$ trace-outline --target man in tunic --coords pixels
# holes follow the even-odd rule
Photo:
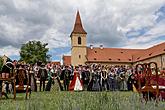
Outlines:
[[[64,86],[64,90],[67,91],[69,90],[69,87],[71,75],[71,71],[70,71],[68,66],[65,66],[65,69],[62,71],[61,76],[62,81],[63,79]]]
[[[43,91],[45,91],[45,82],[48,76],[47,71],[44,64],[42,64],[38,72],[38,77],[40,80],[40,92],[41,90],[42,84],[43,86]]]
[[[89,67],[84,67],[82,73],[82,79],[84,86],[85,91],[86,90],[89,83],[90,77],[90,72],[88,68]]]

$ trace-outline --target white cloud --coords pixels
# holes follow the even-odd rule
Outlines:
[[[0,46],[1,50],[6,48],[6,53],[10,56],[13,49],[17,51],[12,53],[17,55],[21,44],[33,39],[48,42],[51,49],[55,48],[68,47],[70,46],[70,38],[69,36],[72,30],[75,18],[76,10],[80,9],[80,13],[84,27],[88,34],[87,38],[89,44],[94,44],[97,46],[100,44],[110,47],[120,46],[125,47],[135,47],[142,48],[145,46],[140,44],[145,42],[147,46],[152,45],[155,43],[162,42],[162,40],[151,41],[157,38],[165,33],[164,29],[165,22],[157,23],[156,20],[160,14],[155,14],[156,11],[165,4],[165,0],[101,0],[73,0],[69,1],[63,0],[0,0]],[[131,38],[131,39],[127,38],[126,33],[132,30],[138,30],[146,27],[149,28],[149,31],[143,35]],[[134,34],[139,35],[135,32]]]
[[[7,46],[1,49],[0,50],[0,56],[7,55],[8,56],[19,55],[19,49],[17,48],[15,48],[11,46]]]
[[[163,36],[164,36],[165,39],[165,20],[162,21],[158,23],[154,25],[156,26],[153,27],[147,32],[143,35],[129,39],[128,40],[125,47],[132,48],[146,48],[151,46],[155,44],[157,44],[161,42],[163,42],[163,40],[158,39]]]
[[[59,31],[54,28],[51,28],[47,30],[41,40],[41,41],[46,42],[50,43],[49,44],[48,47],[52,49],[52,48],[56,48],[70,46],[69,43],[70,45],[70,37],[68,37],[68,35],[63,33],[57,32]]]

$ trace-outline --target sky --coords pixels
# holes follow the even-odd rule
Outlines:
[[[79,10],[84,29],[87,33],[87,46],[91,45],[91,43],[95,47],[99,47],[99,45],[103,45],[105,47],[133,48],[147,48],[156,45],[165,41],[165,0],[0,0],[0,55],[6,55],[13,59],[19,59],[19,53],[21,45],[28,42],[30,40],[39,40],[44,43],[48,43],[49,50],[48,54],[52,55],[52,61],[58,61],[62,59],[62,55],[70,55],[71,49],[70,35],[73,29],[74,24],[77,10]]]

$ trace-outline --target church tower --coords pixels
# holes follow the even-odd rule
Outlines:
[[[83,28],[80,16],[79,11],[77,11],[76,19],[73,30],[70,36],[71,38],[71,47],[72,45],[71,52],[71,63],[73,66],[84,65],[87,60],[86,57],[87,53],[86,40],[86,36],[87,34]]]

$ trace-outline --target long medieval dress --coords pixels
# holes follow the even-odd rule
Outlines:
[[[72,81],[69,86],[69,91],[82,91],[83,89],[83,84],[81,80],[80,79],[80,75],[78,71],[75,71],[74,74],[74,76]]]
[[[62,84],[61,84],[58,71],[56,70],[55,72],[53,81],[54,81],[51,91],[53,92],[58,91],[62,91],[63,89]]]
[[[29,83],[30,81],[31,90],[33,91],[37,91],[37,84],[36,83],[35,74],[33,70],[30,70],[29,73],[30,76],[29,81],[30,79]]]
[[[101,75],[97,72],[95,72],[94,75],[93,80],[92,91],[101,91],[101,82],[100,84]]]

